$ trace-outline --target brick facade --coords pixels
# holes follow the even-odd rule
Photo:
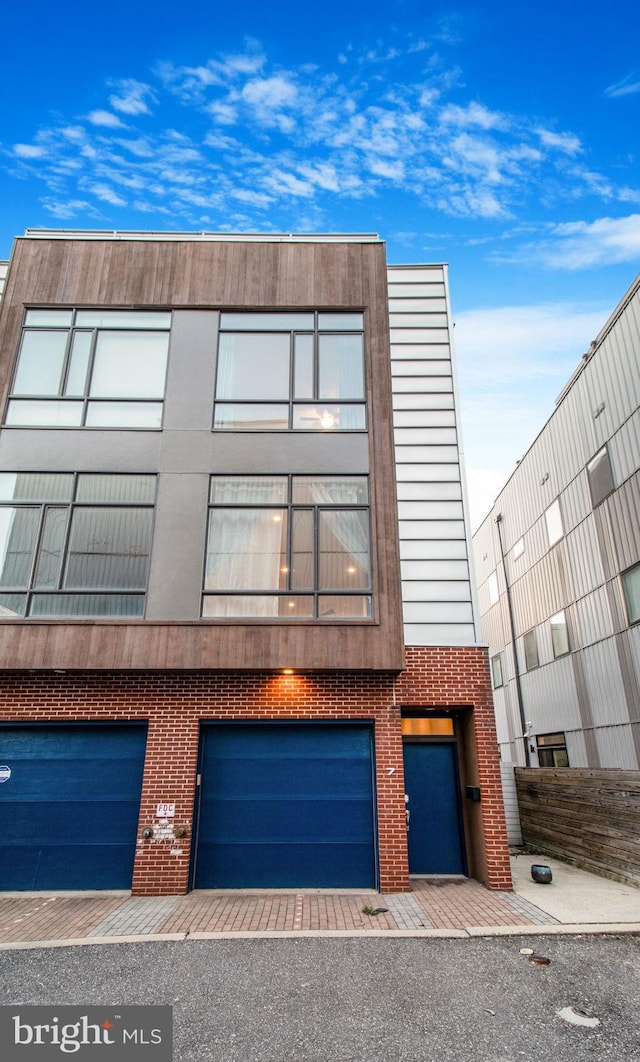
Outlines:
[[[511,889],[506,833],[486,650],[480,648],[407,648],[407,669],[398,678],[388,673],[339,672],[292,675],[227,672],[6,672],[0,690],[0,721],[38,722],[148,721],[147,750],[132,891],[137,895],[183,894],[189,887],[190,837],[193,817],[200,724],[202,720],[374,720],[379,871],[381,891],[408,891],[402,740],[400,728],[401,708],[418,708],[451,711],[456,720],[462,784],[480,785],[482,796],[480,803],[462,802],[469,872],[491,888]],[[175,818],[169,826],[187,827],[187,837],[177,839],[170,829],[163,829],[168,836],[142,840],[141,831],[146,825],[163,835],[162,824],[155,819],[156,805],[162,801],[176,804]]]

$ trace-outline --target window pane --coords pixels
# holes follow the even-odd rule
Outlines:
[[[105,331],[98,334],[90,391],[91,397],[120,398],[163,398],[164,392],[169,336],[165,333],[131,332],[130,331],[112,332]]]
[[[214,428],[230,430],[280,430],[288,428],[288,405],[250,404],[221,404],[217,403],[215,409]]]
[[[298,475],[293,477],[293,502],[300,504],[351,505],[368,505],[368,478],[364,476],[308,476]]]
[[[171,323],[171,312],[132,311],[120,310],[86,310],[76,312],[76,327],[95,328],[120,328],[150,330],[169,330]]]
[[[59,584],[60,569],[69,509],[65,507],[56,508],[50,507],[45,510],[44,527],[39,550],[38,561],[33,583],[34,587],[47,588],[57,588]]]
[[[217,595],[203,597],[203,616],[211,618],[255,618],[289,620],[313,618],[313,598],[299,595],[274,596],[240,595]]]
[[[7,587],[24,588],[28,587],[38,533],[41,512],[39,508],[23,508],[1,507],[0,512],[0,586]]]
[[[97,474],[83,473],[78,476],[76,498],[78,502],[149,503],[153,503],[155,499],[156,476],[149,474]]]
[[[629,623],[635,623],[640,621],[640,564],[629,571],[623,574],[623,587],[626,601]]]
[[[281,401],[289,398],[290,357],[290,335],[272,334],[222,334],[220,338],[218,360],[216,399],[229,400],[275,399]]]
[[[26,603],[26,594],[0,594],[0,618],[6,619],[9,618],[21,617],[25,615]]]
[[[297,430],[318,431],[324,431],[339,430],[346,431],[364,430],[366,425],[364,405],[328,405],[324,404],[310,405],[294,406],[293,428]]]
[[[314,395],[313,350],[313,336],[296,334],[294,338],[294,397],[300,399],[312,399]]]
[[[569,644],[567,627],[564,610],[550,619],[553,652],[555,658],[563,655],[569,653]]]
[[[72,320],[72,311],[68,310],[64,310],[42,309],[43,310],[28,310],[25,317],[25,323],[27,326],[50,327],[62,328],[66,327],[70,327]]]
[[[86,392],[87,372],[91,347],[92,333],[75,331],[73,338],[69,370],[64,393],[68,396],[84,396]]]
[[[287,511],[270,509],[258,510],[242,509],[211,510],[205,579],[205,589],[226,590],[276,590],[286,588],[287,543]]]
[[[142,617],[144,612],[144,595],[120,594],[33,594],[29,612],[30,617],[115,617]]]
[[[503,686],[502,669],[501,656],[498,654],[491,658],[491,665],[493,685],[494,688],[499,688]]]
[[[0,473],[0,500],[7,501],[17,500],[24,501],[48,502],[53,501],[70,501],[72,497],[73,479],[72,475],[68,474],[45,473],[39,472],[24,472],[22,473]]]
[[[320,509],[319,516],[319,589],[368,589],[370,584],[368,512],[361,510],[325,511]]]
[[[87,427],[113,427],[157,429],[161,427],[163,407],[161,403],[145,402],[146,403],[126,402],[118,403],[117,402],[88,402],[86,421]]]
[[[513,555],[514,559],[518,559],[525,551],[524,539],[522,537],[514,544],[513,551]]]
[[[326,399],[364,399],[363,351],[363,341],[361,335],[319,335],[319,386],[318,397]]]
[[[563,537],[563,528],[559,501],[556,499],[546,511],[545,516],[549,546],[553,545]]]
[[[363,330],[364,324],[364,315],[361,313],[318,313],[318,326],[319,330],[339,331],[350,330]]]
[[[494,570],[489,576],[488,581],[488,591],[490,604],[494,604],[498,602],[499,598],[499,588],[498,583],[497,574]]]
[[[220,319],[220,328],[237,331],[273,331],[314,330],[314,313],[236,313],[222,312]]]
[[[13,400],[9,403],[6,424],[14,426],[67,427],[81,426],[83,406],[81,402],[68,401],[35,401]]]
[[[288,479],[286,476],[213,476],[211,480],[210,502],[218,504],[250,504],[257,505],[282,504],[287,502]]]
[[[116,588],[129,589],[146,589],[152,529],[153,512],[149,509],[114,509],[76,508],[73,514],[64,581],[64,587],[70,589]]]
[[[18,366],[12,393],[18,395],[55,395],[59,393],[68,333],[51,331],[26,331],[23,336]]]
[[[587,472],[593,507],[599,505],[614,489],[613,474],[608,450],[605,446],[587,465]]]
[[[314,515],[313,510],[293,510],[291,573],[291,588],[296,590],[305,589],[313,589],[314,585]]]
[[[355,595],[354,596],[322,595],[319,599],[319,607],[318,618],[326,620],[351,618],[356,619],[367,619],[372,617],[372,597]]]
[[[523,641],[525,656],[525,662],[526,670],[531,670],[538,667],[539,663],[537,644],[535,631],[531,631],[524,635]]]

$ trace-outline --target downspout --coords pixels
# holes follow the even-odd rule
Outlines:
[[[520,672],[517,655],[516,646],[515,628],[511,590],[507,574],[501,526],[502,522],[502,514],[498,513],[495,519],[498,535],[501,561],[505,584],[510,633],[512,648],[518,708],[524,744],[525,760],[527,768],[531,766],[531,761],[523,702]]]

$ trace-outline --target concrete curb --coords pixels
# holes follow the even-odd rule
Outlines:
[[[321,939],[376,938],[406,939],[411,938],[452,939],[470,939],[513,936],[614,935],[629,935],[640,934],[640,923],[608,923],[592,924],[473,927],[462,929],[381,930],[312,930],[234,931],[157,934],[140,934],[125,936],[89,937],[0,943],[0,952],[95,945],[141,943],[248,939],[246,940],[317,938]]]

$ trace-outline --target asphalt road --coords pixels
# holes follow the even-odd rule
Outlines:
[[[0,952],[0,1004],[172,1004],[174,1009],[174,1062],[447,1062],[591,1062],[634,1062],[640,1059],[640,937],[519,937],[454,939],[309,938],[166,942]],[[568,1025],[556,1012],[571,1005],[598,1017],[602,1024],[594,1029]],[[534,965],[519,949],[528,946],[551,961],[548,965]]]

